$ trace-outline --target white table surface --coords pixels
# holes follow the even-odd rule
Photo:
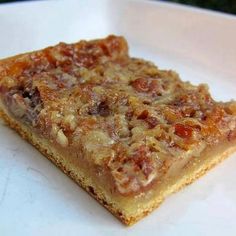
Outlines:
[[[162,68],[171,68],[178,71],[183,80],[189,80],[194,83],[208,83],[215,99],[222,100],[236,99],[236,17],[228,15],[157,2],[145,1],[117,1],[107,0],[93,1],[66,0],[62,1],[42,1],[0,5],[0,58],[56,44],[60,41],[73,42],[83,39],[97,38],[112,34],[124,35],[129,41],[131,55],[148,59],[153,61]],[[232,156],[202,178],[178,193],[169,197],[161,207],[136,225],[128,228],[124,226],[51,163],[36,150],[3,124],[0,124],[0,235],[4,236],[13,235],[110,235],[114,236],[123,235],[166,235],[236,235],[236,154]]]

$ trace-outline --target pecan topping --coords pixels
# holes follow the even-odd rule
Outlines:
[[[148,93],[148,92],[152,93],[156,93],[154,92],[157,91],[158,85],[157,79],[147,78],[139,78],[137,79],[131,83],[132,86],[136,91],[141,92]]]
[[[192,135],[193,130],[192,129],[190,126],[181,124],[175,124],[175,134],[182,138],[190,138]]]

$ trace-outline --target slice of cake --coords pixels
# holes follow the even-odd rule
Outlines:
[[[0,99],[1,115],[4,120],[24,138],[26,139],[123,222],[128,225],[133,224],[157,207],[164,199],[168,195],[193,181],[226,157],[236,149],[236,102],[223,103],[214,101],[210,95],[206,85],[193,86],[188,82],[183,82],[174,71],[159,70],[153,63],[144,60],[129,57],[127,43],[123,37],[110,36],[104,39],[89,41],[83,41],[73,44],[61,43],[55,46],[5,59],[0,61]]]

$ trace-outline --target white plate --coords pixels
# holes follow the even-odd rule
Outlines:
[[[0,5],[0,58],[27,51],[38,49],[58,43],[59,41],[72,42],[85,39],[102,37],[112,33],[126,36],[129,42],[131,55],[153,60],[162,68],[172,68],[179,72],[182,78],[197,83],[208,83],[215,98],[225,100],[236,98],[236,18],[232,16],[157,2],[139,1],[115,1],[109,0],[91,1],[47,1]],[[0,234],[4,236],[11,235],[136,235],[236,235],[236,226],[235,222],[236,214],[236,156],[234,155],[198,181],[180,192],[169,197],[160,208],[131,228],[125,227],[45,158],[8,128],[1,124],[0,129]]]

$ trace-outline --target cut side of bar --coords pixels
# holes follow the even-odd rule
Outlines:
[[[153,63],[140,59],[129,57],[127,43],[123,37],[110,36],[104,39],[88,41],[82,41],[72,44],[61,43],[55,46],[5,59],[0,61],[0,114],[6,123],[32,144],[50,160],[121,220],[124,224],[131,225],[139,220],[159,206],[168,195],[191,183],[236,150],[236,103],[232,101],[227,103],[214,101],[210,95],[207,86],[203,84],[197,86],[181,81],[177,73],[170,70],[160,70]]]

